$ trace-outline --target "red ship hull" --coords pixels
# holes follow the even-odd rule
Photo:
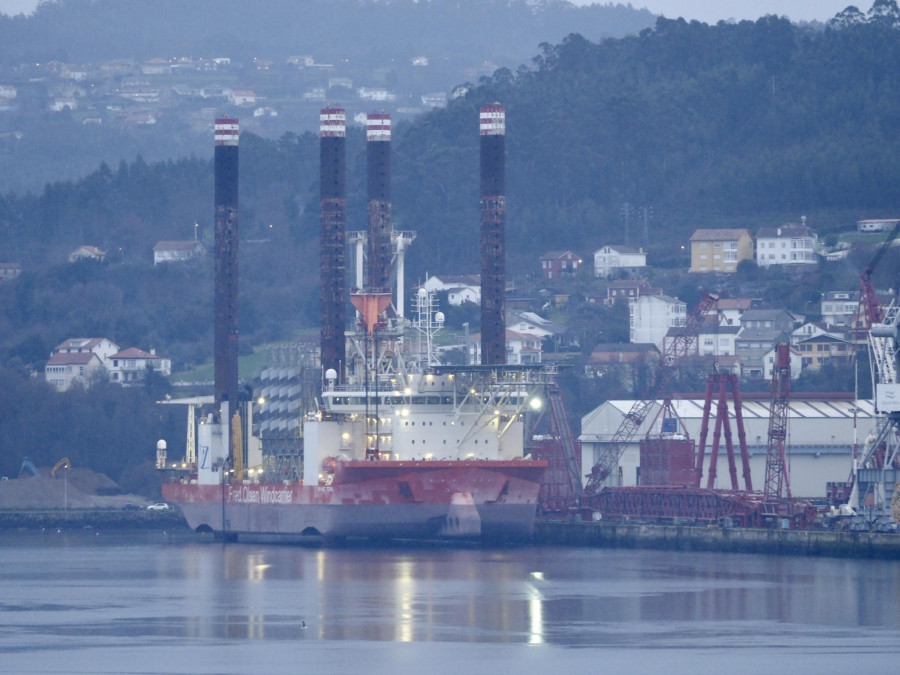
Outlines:
[[[548,463],[534,460],[474,461],[338,461],[331,486],[254,484],[191,485],[180,483],[163,484],[163,497],[181,508],[190,526],[197,531],[209,531],[232,538],[301,538],[311,536],[335,539],[363,537],[385,539],[408,538],[468,538],[513,540],[531,538],[541,480]]]

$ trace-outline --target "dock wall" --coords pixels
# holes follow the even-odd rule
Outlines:
[[[573,521],[538,521],[535,526],[535,544],[542,545],[585,546],[608,548],[660,549],[680,551],[703,551],[861,558],[900,559],[900,534],[868,532],[840,532],[824,530],[794,530],[703,527],[680,525],[623,524]]]

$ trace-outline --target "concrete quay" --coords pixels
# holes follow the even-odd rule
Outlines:
[[[535,525],[534,542],[539,545],[582,546],[609,548],[661,549],[680,551],[708,551],[786,555],[883,559],[900,559],[900,534],[847,531],[729,528],[637,523],[612,523],[577,521],[538,521]]]

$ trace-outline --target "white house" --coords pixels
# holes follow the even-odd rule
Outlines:
[[[396,100],[396,95],[388,90],[380,88],[374,88],[362,87],[357,90],[358,97],[362,100],[382,102],[392,101]]]
[[[155,370],[166,376],[171,375],[171,359],[158,357],[153,349],[148,353],[136,348],[130,348],[113,354],[107,361],[107,369],[112,382],[125,384],[140,381],[145,375],[148,370]]]
[[[466,302],[472,302],[479,305],[481,301],[480,275],[464,275],[462,276],[430,276],[421,286],[430,292],[447,291],[449,305],[458,306]]]
[[[541,339],[565,332],[566,328],[550,321],[532,312],[508,312],[505,321],[507,329],[518,333],[536,336]]]
[[[793,380],[800,376],[802,369],[802,356],[796,348],[791,347],[789,351],[790,379]],[[777,346],[763,355],[763,373],[764,377],[767,381],[771,381],[775,364]]]
[[[513,365],[542,363],[542,340],[540,336],[533,334],[519,332],[507,329],[505,333],[506,357],[506,363]],[[477,333],[469,337],[468,347],[470,363],[479,363],[481,355],[480,350],[481,333]]]
[[[728,325],[712,322],[707,322],[699,329],[697,337],[697,353],[702,356],[712,355],[717,356],[730,356],[736,354],[735,339],[741,329],[739,325]]]
[[[646,267],[646,253],[641,249],[635,249],[627,246],[615,245],[606,245],[594,252],[594,276],[598,278],[607,278],[619,271],[634,273],[639,269]]]
[[[20,263],[8,262],[0,262],[0,282],[15,279],[21,274],[22,269]]]
[[[647,295],[639,298],[629,305],[630,323],[630,343],[651,343],[662,349],[665,337],[670,328],[684,326],[686,319],[686,304],[676,298],[664,295]]]
[[[85,245],[77,248],[69,255],[68,262],[76,262],[85,259],[90,259],[100,261],[104,261],[106,253],[95,246]]]
[[[256,104],[257,98],[255,92],[251,90],[232,89],[228,97],[229,102],[236,106],[251,106]]]
[[[829,291],[824,293],[821,302],[821,311],[822,321],[829,326],[853,326],[859,314],[859,291]]]
[[[828,330],[827,325],[823,322],[806,322],[791,332],[790,340],[792,346],[796,346],[800,342],[808,339],[825,335],[837,338],[842,338],[841,334],[837,332]]]
[[[45,366],[45,380],[58,391],[67,391],[75,381],[88,385],[91,375],[103,369],[100,358],[94,353],[89,351],[81,353],[53,353]]]
[[[506,329],[506,340],[507,364],[519,364],[540,363],[542,359],[542,339],[534,334],[522,333]]]
[[[865,219],[857,221],[857,229],[861,232],[881,232],[893,228],[900,220],[900,219]]]
[[[153,264],[155,266],[161,263],[172,262],[178,262],[188,260],[203,253],[203,248],[200,240],[185,240],[183,241],[161,241],[156,244],[153,249]]]
[[[774,265],[805,264],[817,264],[815,253],[817,242],[817,234],[807,226],[804,218],[802,224],[787,224],[776,227],[761,227],[757,234],[756,251],[756,259],[758,267],[766,267]]]
[[[108,357],[120,349],[116,344],[105,338],[71,338],[57,345],[45,367],[45,380],[59,391],[64,391],[70,388],[74,382],[78,381],[87,385],[92,375],[103,368]]]
[[[50,102],[49,107],[50,110],[56,112],[60,112],[66,108],[73,110],[77,109],[77,103],[75,97],[56,97]]]
[[[713,310],[717,314],[719,324],[731,326],[741,324],[741,318],[745,312],[750,309],[754,301],[750,298],[723,298],[721,297],[716,300]]]
[[[53,353],[64,354],[87,353],[95,353],[103,364],[108,358],[113,354],[119,351],[119,346],[106,338],[70,338],[56,346]]]

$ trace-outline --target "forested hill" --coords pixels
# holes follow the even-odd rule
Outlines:
[[[468,141],[476,104],[499,100],[507,106],[508,186],[512,249],[536,254],[552,245],[587,252],[605,242],[622,243],[624,206],[651,205],[654,216],[649,244],[656,262],[685,239],[696,226],[713,227],[737,221],[754,229],[806,214],[820,231],[847,225],[857,217],[895,212],[900,202],[900,31],[897,21],[866,21],[815,32],[771,16],[752,23],[709,25],[662,19],[638,37],[592,43],[574,34],[559,45],[546,45],[531,67],[499,71],[464,100],[410,128],[398,148],[398,173],[407,164],[415,165],[415,181],[397,186],[397,210],[416,204],[413,222],[450,225],[462,208],[470,207],[466,222],[475,222],[473,186],[443,151]],[[436,226],[441,250],[452,250],[448,227]],[[640,243],[632,222],[631,244]]]
[[[626,4],[602,3],[578,7],[565,0],[290,0],[152,0],[55,0],[40,3],[32,16],[0,17],[0,62],[18,63],[33,60],[55,60],[82,63],[118,58],[144,59],[175,56],[209,57],[224,56],[243,61],[262,58],[282,61],[289,56],[312,54],[321,63],[366,61],[387,64],[393,59],[407,59],[410,53],[420,53],[436,61],[514,63],[528,58],[539,41],[560,40],[577,26],[591,40],[636,33],[653,22],[653,14]]]
[[[407,260],[407,281],[416,282],[426,273],[474,273],[478,267],[478,105],[497,100],[507,105],[509,274],[536,272],[538,256],[547,249],[572,248],[586,256],[602,244],[624,242],[623,206],[652,206],[648,241],[652,266],[681,264],[676,254],[694,228],[739,225],[756,228],[804,216],[823,235],[858,218],[895,216],[900,200],[900,39],[896,21],[860,19],[817,31],[771,17],[757,21],[713,26],[663,19],[639,36],[593,43],[575,34],[543,50],[530,66],[500,71],[442,109],[396,128],[393,167],[393,226],[419,232]],[[51,185],[39,196],[7,195],[0,200],[0,257],[21,262],[28,273],[3,294],[0,331],[7,350],[31,330],[51,345],[74,333],[137,336],[152,329],[159,350],[190,354],[183,342],[206,338],[169,329],[164,322],[177,315],[166,308],[175,296],[206,326],[200,307],[208,304],[208,283],[176,278],[181,272],[132,272],[150,265],[152,245],[158,240],[190,238],[196,222],[208,238],[212,219],[212,171],[208,160],[185,159],[157,165],[140,161],[102,168],[82,181]],[[241,336],[259,340],[283,337],[299,325],[315,325],[318,276],[318,140],[313,134],[289,135],[273,142],[248,134],[241,140],[242,293]],[[364,229],[364,140],[358,127],[349,134],[349,227]],[[109,251],[109,272],[38,273],[42,264],[63,262],[68,251],[88,243]],[[66,324],[66,315],[92,298],[102,301],[104,313],[79,312]],[[635,224],[630,243],[642,243]]]

